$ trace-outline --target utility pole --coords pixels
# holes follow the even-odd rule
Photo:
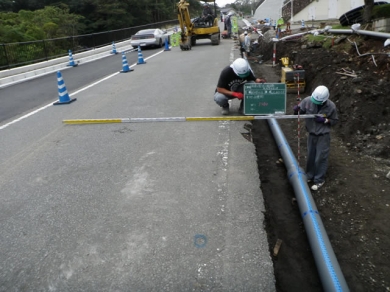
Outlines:
[[[291,0],[291,22],[293,22],[293,0]]]

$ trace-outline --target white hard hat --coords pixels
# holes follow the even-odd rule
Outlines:
[[[360,30],[361,26],[361,24],[359,23],[355,23],[357,24],[353,24],[351,27],[351,28],[354,32]]]
[[[322,85],[316,87],[311,96],[311,100],[314,104],[321,105],[325,103],[325,102],[329,97],[329,91],[327,87]]]
[[[244,78],[250,75],[250,68],[248,63],[245,59],[241,58],[239,58],[235,60],[230,66],[233,70],[235,74],[239,76],[240,78]]]
[[[234,14],[231,10],[228,14],[228,16],[230,16]]]

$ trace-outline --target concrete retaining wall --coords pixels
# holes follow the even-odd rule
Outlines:
[[[373,22],[373,29],[374,31],[383,32],[390,32],[390,18],[386,18],[388,19],[383,19],[377,20]]]

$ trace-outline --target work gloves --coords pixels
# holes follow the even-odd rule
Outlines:
[[[297,105],[296,104],[293,108],[294,115],[297,115],[300,110],[300,107]]]
[[[232,96],[241,100],[241,98],[242,100],[244,96],[243,93],[238,92],[234,92],[233,91]]]
[[[329,123],[329,121],[324,115],[320,114],[319,114],[314,118],[315,122],[325,124]],[[294,115],[297,115],[300,110],[301,112],[301,107],[300,109],[299,105],[295,105],[293,108]]]
[[[327,120],[324,116],[320,115],[317,115],[315,118],[315,122],[319,123],[323,123],[324,124],[328,123],[328,118]]]

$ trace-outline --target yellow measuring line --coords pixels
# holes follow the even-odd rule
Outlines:
[[[91,124],[110,123],[122,123],[122,119],[76,119],[72,120],[63,120],[63,123],[68,124]]]

